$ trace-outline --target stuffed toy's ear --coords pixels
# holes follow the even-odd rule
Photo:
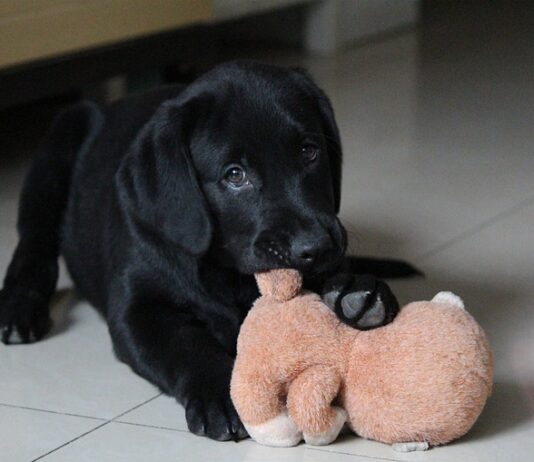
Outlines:
[[[180,104],[164,104],[142,130],[124,159],[116,177],[116,184],[121,205],[129,216],[136,231],[152,237],[162,239],[175,245],[191,256],[200,256],[208,250],[211,241],[212,227],[206,201],[197,181],[196,174],[189,152],[189,135],[194,119],[192,108],[194,100]]]
[[[321,116],[324,135],[325,136],[328,153],[330,172],[332,180],[336,214],[339,213],[341,196],[342,149],[339,131],[335,118],[333,109],[329,99],[323,91],[315,83],[309,74],[305,69],[298,67],[293,67],[294,75],[302,88],[311,96],[315,99]]]
[[[442,303],[454,306],[461,309],[466,309],[463,301],[460,297],[455,294],[451,292],[446,291],[442,291],[435,295],[431,301],[438,303]]]
[[[297,270],[287,269],[277,269],[266,272],[256,274],[256,278],[260,292],[263,296],[270,297],[282,302],[287,301],[298,295],[302,287],[302,275]]]

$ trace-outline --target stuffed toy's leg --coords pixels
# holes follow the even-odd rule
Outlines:
[[[303,432],[305,442],[312,445],[327,445],[336,439],[347,419],[345,410],[331,404],[337,395],[339,390],[341,380],[339,375],[335,369],[327,366],[315,366],[306,370],[291,382],[288,393],[287,402],[289,413],[297,425]]]
[[[283,393],[282,384],[268,380],[262,371],[256,370],[251,371],[242,367],[238,361],[233,373],[231,388],[231,394],[234,405],[245,427],[252,439],[263,445],[282,447],[296,446],[302,439],[302,433],[289,416],[280,397]]]

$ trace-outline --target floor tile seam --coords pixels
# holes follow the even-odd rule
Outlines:
[[[150,402],[163,394],[158,392],[158,394],[127,410],[110,419],[106,420],[99,425],[75,437],[56,447],[36,458],[31,461],[34,462],[45,459],[47,456],[60,450],[76,441],[77,441],[109,424],[114,422],[121,417],[134,410]]]
[[[122,420],[115,420],[111,423],[115,423],[125,425],[135,426],[162,430],[178,432],[182,433],[191,434],[189,430],[187,430],[176,428],[164,426],[145,423],[135,422],[130,422]]]
[[[455,236],[447,240],[414,258],[412,259],[416,263],[422,263],[446,250],[460,242],[461,242],[498,223],[520,212],[534,203],[534,193],[519,202],[480,222],[459,233]]]
[[[108,421],[108,419],[101,417],[92,416],[81,414],[65,412],[57,411],[49,409],[38,408],[29,406],[10,404],[12,403],[4,403],[0,402],[0,406],[5,407],[16,409],[20,409],[30,411],[46,413],[80,418],[101,421]]]
[[[329,453],[359,457],[360,458],[365,458],[374,460],[378,460],[392,462],[397,462],[400,460],[398,459],[384,457],[374,456],[358,453],[353,453],[345,451],[335,450],[318,447],[306,446],[307,449],[317,451]]]
[[[35,462],[44,459],[51,454],[56,452],[76,441],[77,441],[111,423],[112,421],[108,420],[93,428],[62,444],[52,449],[38,457],[32,460],[31,462]]]

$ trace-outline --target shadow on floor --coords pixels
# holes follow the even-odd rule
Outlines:
[[[66,289],[61,289],[56,292],[51,302],[51,316],[53,323],[52,331],[47,336],[47,338],[53,337],[57,335],[60,335],[72,326],[73,322],[71,314],[71,309],[82,300],[81,299],[74,288],[64,288]]]
[[[494,385],[492,395],[488,401],[484,410],[475,425],[465,438],[467,440],[473,440],[486,439],[509,431],[533,419],[532,412],[527,405],[528,399],[526,395],[525,386],[510,382],[498,381]]]

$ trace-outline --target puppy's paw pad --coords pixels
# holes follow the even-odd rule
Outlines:
[[[346,295],[341,299],[341,306],[343,314],[346,318],[351,319],[355,319],[359,317],[366,306],[369,298],[371,295],[371,291],[361,291],[357,292],[353,292]]]
[[[322,297],[323,301],[330,309],[335,310],[337,302],[343,292],[347,290],[350,287],[354,280],[354,276],[350,274],[341,273],[329,279],[323,288]]]
[[[337,315],[340,320],[353,327],[363,330],[371,329],[385,325],[394,319],[399,310],[398,302],[386,283],[368,275],[359,276],[340,274],[328,281],[323,292],[323,300]]]
[[[387,310],[379,293],[375,298],[373,293],[369,291],[359,291],[357,292],[351,292],[345,295],[341,300],[341,308],[343,316],[347,319],[353,320],[355,327],[362,329],[368,329],[380,326],[385,323]]]
[[[368,329],[380,326],[385,323],[386,315],[386,308],[379,294],[373,303],[372,303],[370,307],[357,322],[357,327],[361,329]]]

